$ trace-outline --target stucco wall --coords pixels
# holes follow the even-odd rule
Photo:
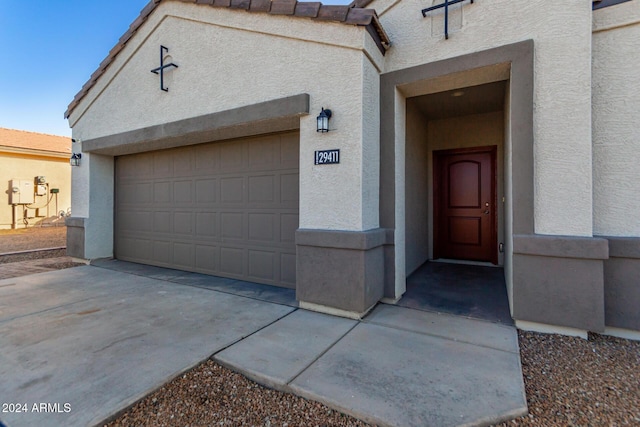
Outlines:
[[[404,0],[397,2],[378,0],[368,5],[378,10],[382,24],[394,43],[386,58],[385,68],[387,72],[458,56],[533,38],[535,49],[535,70],[534,87],[535,233],[586,236],[592,235],[592,169],[591,146],[591,2],[580,0],[570,0],[559,2],[498,0],[490,2],[465,3],[460,29],[452,33],[448,41],[437,31],[432,35],[432,19],[422,17],[420,10],[432,3],[415,0]]]
[[[378,227],[378,198],[379,130],[378,73],[383,59],[364,28],[329,22],[262,14],[176,2],[163,2],[125,47],[95,86],[69,117],[75,139],[88,140],[304,93],[310,94],[310,114],[300,118],[300,228],[360,231]],[[83,157],[83,168],[74,179],[74,205],[80,216],[92,217],[108,207],[101,201],[87,201],[90,193],[92,198],[96,185],[108,193],[114,184],[93,169],[93,156]],[[158,77],[149,71],[158,66],[160,45],[168,46],[170,59],[180,67],[168,71],[164,80],[169,92],[160,91]],[[337,165],[313,166],[314,150],[341,149],[341,163]],[[322,106],[333,110],[329,133],[317,134],[315,119]],[[365,169],[361,166],[364,162],[375,167]]]
[[[73,207],[72,215],[75,217],[89,217],[89,187],[90,183],[89,174],[91,162],[91,153],[84,153],[80,161],[80,166],[74,167],[71,171],[71,204]],[[82,153],[82,146],[81,142],[74,142],[72,145],[72,153]]]
[[[362,61],[363,68],[362,73],[362,130],[362,187],[362,230],[373,229],[379,227],[379,184],[380,162],[380,90],[379,71],[369,59],[363,56]]]
[[[593,34],[593,112],[594,235],[640,237],[640,169],[638,165],[640,153],[640,71],[640,1],[632,1],[594,11]]]
[[[408,276],[429,258],[429,225],[431,216],[429,212],[429,176],[433,173],[427,162],[429,156],[428,149],[428,124],[414,103],[408,100],[406,110],[407,117],[405,162],[406,168],[406,211],[405,215],[406,227],[406,272]]]
[[[505,200],[504,207],[504,239],[505,243],[504,252],[504,269],[506,285],[510,308],[510,312],[513,313],[513,211],[513,206],[511,196]],[[503,165],[504,171],[504,195],[511,195],[513,190],[513,176],[507,171],[511,171],[513,166],[512,151],[512,146],[511,99],[511,83],[509,80],[506,84],[503,119],[505,124],[503,141],[504,151]]]
[[[57,196],[57,209],[56,206],[56,196],[50,193],[45,196],[35,196],[35,203],[31,207],[43,207],[40,211],[42,215],[47,215],[47,209],[46,204],[50,199],[48,212],[50,217],[56,216],[57,211],[67,211],[71,206],[71,168],[67,155],[61,158],[16,154],[0,153],[0,171],[3,184],[2,192],[4,197],[0,209],[0,229],[11,229],[13,218],[12,207],[9,203],[9,179],[21,179],[33,182],[36,176],[45,176],[50,189],[56,188],[60,190]],[[28,219],[30,227],[44,221],[44,217]],[[17,228],[22,228],[26,225],[20,220]],[[36,212],[30,209],[28,216],[35,216]],[[18,215],[22,219],[22,208],[18,208]]]

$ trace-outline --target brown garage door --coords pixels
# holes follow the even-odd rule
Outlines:
[[[245,139],[211,143],[118,157],[116,161],[116,203],[115,248],[118,259],[287,287],[295,288],[295,248],[294,235],[299,223],[299,133],[288,133]]]

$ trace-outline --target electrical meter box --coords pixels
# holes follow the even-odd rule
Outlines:
[[[34,180],[36,185],[41,185],[46,184],[46,177],[42,176],[36,176]]]
[[[9,194],[9,204],[32,204],[35,202],[34,191],[34,182],[30,180],[18,180],[14,179],[9,182],[10,193]]]

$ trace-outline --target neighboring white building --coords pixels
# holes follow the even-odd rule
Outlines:
[[[443,0],[357,0],[350,6],[331,6],[286,0],[218,0],[202,1],[152,0],[69,106],[67,113],[82,165],[73,169],[73,218],[68,219],[68,248],[73,256],[89,259],[108,257],[295,288],[301,307],[359,317],[380,300],[393,302],[403,296],[407,276],[428,259],[445,258],[503,265],[513,319],[522,328],[638,334],[640,325],[640,170],[635,163],[640,157],[640,0],[565,1],[519,0],[463,1],[449,7],[446,21],[443,8],[421,12]],[[315,120],[323,108],[332,110],[328,133],[317,132]],[[339,150],[339,163],[316,164],[337,154],[322,155],[321,150]]]

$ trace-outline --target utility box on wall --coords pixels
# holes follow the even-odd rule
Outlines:
[[[29,180],[18,180],[14,179],[9,181],[9,186],[10,190],[9,195],[9,204],[13,205],[18,204],[32,204],[35,202],[34,191],[34,185],[33,181]]]

